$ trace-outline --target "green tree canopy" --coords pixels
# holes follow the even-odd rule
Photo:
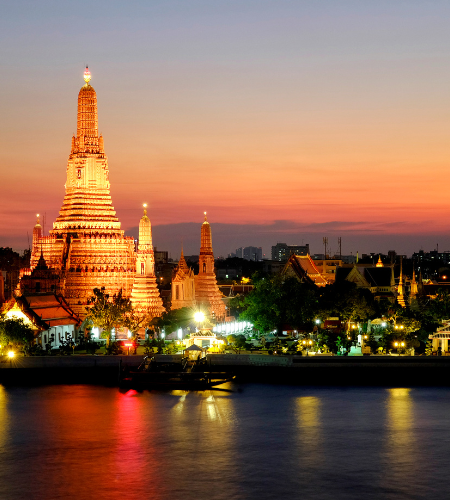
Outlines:
[[[288,277],[280,275],[275,275],[267,277],[253,276],[254,288],[243,300],[240,318],[251,322],[259,330],[265,332],[276,330],[280,334],[285,324],[294,328],[299,329],[312,326],[312,321],[316,315],[317,303],[316,289],[311,285],[300,282],[294,277]]]
[[[86,318],[95,326],[102,329],[102,337],[107,339],[108,345],[111,339],[111,333],[113,328],[119,328],[126,325],[127,314],[132,313],[132,306],[130,300],[122,297],[122,290],[112,296],[106,293],[104,286],[101,289],[95,288],[92,295],[88,300],[89,305],[86,309],[87,314]]]
[[[34,333],[30,326],[26,324],[22,318],[12,318],[0,317],[0,345],[4,346],[10,344],[18,346],[19,345],[24,345],[30,343],[34,338]]]
[[[344,280],[327,286],[321,290],[319,301],[319,306],[320,314],[325,318],[331,316],[335,316],[339,317],[346,322],[357,321],[365,321],[376,314],[376,309],[373,296],[369,290],[357,287],[356,284]]]

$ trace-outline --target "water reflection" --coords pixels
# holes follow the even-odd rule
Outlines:
[[[7,395],[6,391],[4,387],[0,385],[0,449],[7,445],[7,438],[9,430],[9,421],[7,403]]]
[[[321,413],[321,402],[318,397],[308,396],[296,398],[297,417],[299,432],[300,452],[306,466],[309,468],[318,466],[322,460],[322,450]]]
[[[407,489],[407,484],[416,468],[416,442],[414,430],[414,405],[412,395],[412,389],[406,388],[392,388],[387,390],[388,396],[386,403],[387,408],[386,421],[387,434],[386,447],[386,457],[387,461],[386,474],[386,485],[400,490]]]

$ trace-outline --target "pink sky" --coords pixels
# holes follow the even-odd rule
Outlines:
[[[168,248],[176,257],[182,238],[191,254],[197,252],[203,210],[218,230],[216,254],[226,255],[238,246],[255,245],[270,253],[270,244],[311,242],[313,253],[322,251],[321,238],[343,236],[343,253],[396,250],[409,254],[420,248],[450,250],[449,151],[450,102],[448,98],[450,34],[448,30],[450,7],[446,2],[433,2],[433,9],[413,0],[406,11],[400,2],[335,2],[235,1],[211,4],[201,0],[191,3],[131,2],[127,9],[115,5],[104,15],[98,2],[87,19],[64,6],[47,0],[39,7],[23,1],[8,8],[0,26],[4,58],[0,124],[0,246],[27,247],[27,231],[31,234],[36,212],[47,213],[47,230],[59,210],[64,194],[65,171],[72,133],[76,128],[76,101],[85,62],[89,64],[99,103],[99,123],[109,161],[113,201],[125,231],[137,226],[143,201],[147,202],[159,249]],[[199,230],[190,235],[192,227],[173,224],[197,222]]]

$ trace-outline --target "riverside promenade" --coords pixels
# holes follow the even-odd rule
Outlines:
[[[373,356],[351,357],[329,356],[292,356],[288,355],[274,356],[251,354],[207,354],[207,361],[212,371],[226,371],[236,374],[238,381],[301,385],[350,386],[360,385],[397,387],[402,386],[450,386],[450,357],[420,356]],[[125,366],[136,367],[143,361],[143,356],[90,356],[66,356],[15,357],[11,360],[5,356],[0,358],[0,383],[26,385],[43,384],[84,383],[103,384],[111,386],[117,385],[120,365]],[[175,361],[180,360],[182,355],[157,355],[158,360]]]

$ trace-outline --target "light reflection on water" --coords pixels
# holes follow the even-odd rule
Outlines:
[[[450,388],[395,389],[371,388],[323,388],[289,387],[251,384],[240,387],[228,383],[228,391],[183,392],[120,392],[114,389],[89,386],[63,386],[32,388],[0,388],[0,499],[104,499],[207,500],[300,498],[329,499],[447,499],[446,474],[450,464],[450,435],[448,419],[450,412]]]

